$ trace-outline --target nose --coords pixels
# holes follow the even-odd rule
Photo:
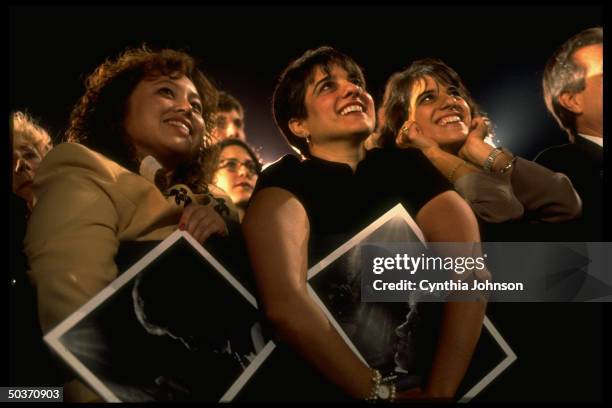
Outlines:
[[[193,113],[193,108],[190,101],[186,98],[180,98],[176,100],[176,105],[175,110],[180,113],[191,114]]]
[[[226,127],[226,132],[227,138],[238,138],[238,130],[236,126],[231,121]]]
[[[251,174],[250,173],[246,166],[244,164],[240,164],[239,168],[238,169],[238,175],[244,177],[250,177]]]
[[[363,91],[362,87],[350,81],[346,81],[345,96],[351,96],[356,97],[360,96]]]
[[[458,105],[458,96],[450,94],[444,94],[444,95],[441,99],[442,102],[441,109],[448,108],[455,106],[456,108]]]

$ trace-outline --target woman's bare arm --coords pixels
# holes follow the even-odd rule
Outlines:
[[[368,396],[372,388],[372,372],[349,348],[331,324],[321,309],[309,295],[306,284],[309,229],[309,223],[305,210],[295,196],[285,190],[273,187],[264,189],[256,194],[246,214],[242,225],[264,312],[280,339],[288,343],[330,380],[351,396],[362,399]]]
[[[449,302],[445,304],[440,336],[429,377],[424,393],[427,398],[453,398],[469,365],[481,331],[486,305],[485,301],[474,301],[472,302]],[[480,241],[478,227],[474,214],[465,201],[455,191],[447,191],[430,200],[417,214],[416,221],[421,228],[428,242],[469,242],[476,243]]]

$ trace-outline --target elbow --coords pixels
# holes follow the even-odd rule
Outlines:
[[[565,209],[560,215],[561,221],[568,221],[580,217],[582,214],[582,201],[578,195],[578,194],[574,192],[575,196],[575,200],[569,205]]]
[[[264,310],[264,314],[265,318],[272,328],[277,339],[282,341],[286,341],[291,338],[294,337],[299,330],[299,326],[297,323],[295,314],[291,312],[291,307],[287,307],[287,305],[272,304],[265,307]]]
[[[543,208],[543,221],[550,222],[557,222],[568,221],[580,217],[582,214],[583,206],[582,199],[573,187],[570,180],[565,175],[560,173],[556,173],[555,178],[557,182],[554,189],[551,189],[549,197],[549,204]]]
[[[583,203],[581,198],[578,194],[573,188],[568,179],[569,186],[569,190],[566,196],[571,197],[568,203],[566,210],[566,220],[569,220],[580,217],[582,215]]]
[[[556,173],[556,177],[559,181],[556,191],[558,195],[557,200],[560,203],[566,203],[562,206],[567,217],[567,219],[571,219],[579,217],[582,212],[582,199],[574,188],[571,182],[567,176],[561,173]]]

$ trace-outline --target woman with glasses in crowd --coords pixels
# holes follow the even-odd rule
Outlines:
[[[236,138],[222,140],[218,145],[219,150],[216,168],[213,179],[213,183],[227,193],[237,208],[240,220],[242,220],[249,201],[261,170],[261,163],[254,149],[245,142]]]

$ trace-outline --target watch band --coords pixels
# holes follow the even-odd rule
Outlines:
[[[492,167],[497,156],[502,153],[502,148],[498,147],[495,147],[489,154],[485,160],[484,164],[483,165],[483,170],[487,172],[492,172]]]

